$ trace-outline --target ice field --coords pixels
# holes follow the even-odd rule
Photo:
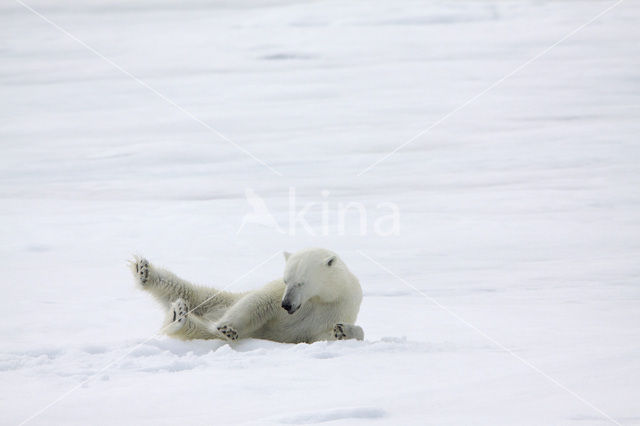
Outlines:
[[[225,425],[229,424],[432,425],[640,425],[640,3],[636,1],[311,1],[207,1],[5,0],[0,3],[0,286],[0,425]],[[366,340],[292,345],[256,340],[182,342],[158,335],[164,313],[152,298],[137,288],[125,262],[137,253],[191,281],[237,291],[258,287],[283,274],[283,250],[294,251],[312,245],[336,250],[362,283],[364,297],[358,320]]]

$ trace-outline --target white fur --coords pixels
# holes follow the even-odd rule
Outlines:
[[[164,329],[167,334],[184,339],[195,339],[224,338],[230,340],[241,338],[258,338],[290,343],[311,342],[321,340],[364,339],[363,330],[355,324],[362,298],[362,291],[357,279],[337,255],[329,250],[314,248],[291,254],[285,252],[286,265],[283,279],[274,280],[263,287],[247,293],[232,293],[194,285],[165,270],[153,267],[147,260],[137,257],[131,264],[132,271],[143,288],[153,294],[168,310]]]

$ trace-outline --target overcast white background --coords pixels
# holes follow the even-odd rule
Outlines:
[[[0,306],[0,424],[19,424],[69,390],[89,380],[26,424],[122,425],[331,423],[336,424],[569,425],[640,424],[640,143],[640,29],[640,2],[625,0],[374,167],[366,168],[612,5],[612,1],[316,1],[305,4],[287,1],[25,1],[28,5],[119,66],[121,71],[16,1],[0,2]],[[247,340],[232,347],[218,341],[179,342],[165,337],[146,340],[160,329],[163,313],[151,298],[136,288],[125,261],[136,252],[194,282],[223,287],[282,250],[293,250],[317,245],[337,251],[361,281],[364,297],[358,322],[366,332],[365,342],[323,342],[299,346]],[[284,259],[278,255],[233,285],[244,290],[257,287],[282,274]],[[248,222],[238,234],[244,215],[253,211],[245,196],[247,188],[261,198],[281,229]],[[316,236],[296,224],[290,233],[290,214],[309,201],[328,204],[329,231],[323,234],[321,209],[312,209],[306,217]],[[379,203],[392,203],[399,209],[399,233],[384,237],[374,231],[375,220],[388,212]],[[367,231],[361,235],[358,217],[350,214],[344,234],[337,229],[340,203],[362,203],[367,212]],[[134,351],[104,371],[99,370],[137,345]]]

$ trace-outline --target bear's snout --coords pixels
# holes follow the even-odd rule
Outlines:
[[[300,306],[298,305],[293,306],[288,300],[283,300],[281,305],[283,309],[284,309],[290,314],[292,314],[296,312]]]

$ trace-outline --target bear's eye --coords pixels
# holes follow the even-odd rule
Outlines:
[[[300,287],[304,284],[302,282],[298,282],[296,285],[298,287]]]

